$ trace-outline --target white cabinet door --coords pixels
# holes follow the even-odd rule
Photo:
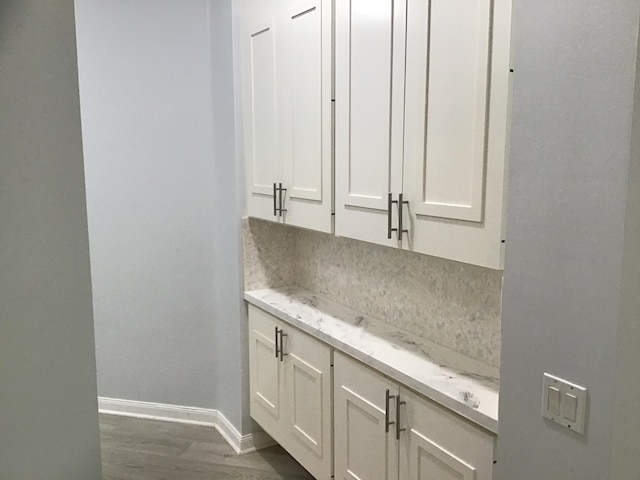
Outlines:
[[[285,449],[318,480],[330,480],[333,474],[332,415],[331,347],[292,327],[284,326],[283,348],[285,368],[285,400],[287,415],[287,436],[283,443]]]
[[[409,204],[407,216],[411,231],[405,247],[419,252],[497,269],[502,268],[503,244],[503,193],[509,83],[510,25],[510,0],[408,0],[406,97],[404,159],[404,191]]]
[[[495,436],[483,430],[432,402],[403,388],[400,392],[401,400],[406,403],[401,406],[401,425],[405,430],[401,432],[400,447],[400,480],[492,480]]]
[[[395,423],[387,429],[387,422],[395,421],[395,397],[387,406],[386,391],[392,396],[399,394],[397,385],[363,365],[337,352],[334,355],[334,432],[335,476],[336,480],[394,480],[398,478],[398,444],[395,434]]]
[[[240,25],[240,48],[242,67],[241,79],[245,165],[247,181],[247,199],[249,215],[275,221],[282,221],[282,216],[274,215],[274,183],[282,181],[282,171],[283,167],[280,137],[282,133],[279,106],[277,52],[278,27],[275,2],[268,0],[244,0],[241,5],[242,9]]]
[[[332,164],[332,0],[242,0],[239,4],[241,31],[240,52],[242,65],[241,76],[243,129],[248,211],[250,216],[326,232],[332,232],[333,183]],[[275,186],[283,188],[275,192]]]
[[[283,23],[281,29],[282,47],[280,56],[282,76],[281,81],[283,104],[283,153],[284,168],[282,180],[286,193],[284,197],[284,220],[286,224],[332,233],[333,180],[332,175],[332,17],[331,0],[291,0],[286,2],[281,17]]]
[[[318,480],[330,480],[333,476],[339,480],[492,480],[496,436],[435,403],[412,392],[348,356],[335,352],[333,372],[331,366],[332,348],[254,306],[249,306],[250,376],[251,416]]]
[[[249,350],[250,372],[250,409],[251,417],[257,421],[267,433],[276,439],[281,438],[285,435],[284,417],[287,411],[283,401],[284,394],[284,368],[276,355],[276,328],[281,328],[281,322],[263,311],[250,305],[249,310]]]
[[[398,246],[395,232],[388,240],[388,193],[393,193],[395,199],[402,190],[402,160],[404,91],[406,0],[352,0],[336,2],[336,113],[335,117],[336,133],[336,234],[390,246]]]
[[[249,305],[250,409],[251,417],[318,480],[331,480],[333,473],[333,446],[332,437],[333,427],[332,404],[332,349],[326,344],[283,322],[260,309]]]

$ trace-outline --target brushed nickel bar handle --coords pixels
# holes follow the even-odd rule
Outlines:
[[[400,428],[400,408],[402,405],[406,405],[406,402],[402,401],[401,401],[399,393],[396,397],[396,419],[395,423],[396,427],[396,439],[400,441],[400,434],[401,432],[406,430],[406,428]]]
[[[282,191],[286,192],[287,190],[288,189],[282,187],[282,183],[279,183],[278,187],[279,195],[279,201],[278,216],[281,217],[283,216],[283,212],[285,212],[288,210],[283,208],[283,204]]]
[[[284,331],[282,328],[279,333],[280,333],[280,359],[281,363],[284,359],[283,357],[287,355],[289,354],[284,353],[284,337],[286,337],[289,335],[285,334],[284,335]]]
[[[388,193],[388,239],[392,239],[392,232],[397,232],[398,230],[399,229],[392,228],[392,205],[398,202],[394,201],[392,193]]]
[[[395,398],[395,396],[394,395],[390,395],[390,390],[386,388],[385,401],[385,432],[389,434],[390,428],[390,426],[394,424],[396,422],[391,422],[389,421],[390,417],[389,409],[390,405],[390,399]]]
[[[398,207],[399,212],[398,229],[398,238],[401,242],[402,240],[403,233],[409,233],[408,229],[403,229],[403,206],[404,204],[408,204],[409,202],[405,200],[403,200],[403,193],[399,194]]]
[[[273,215],[276,216],[277,216],[277,202],[276,198],[277,192],[276,184],[274,181],[273,186]]]
[[[279,349],[278,342],[279,330],[277,326],[275,328],[275,358],[277,359],[279,355]]]

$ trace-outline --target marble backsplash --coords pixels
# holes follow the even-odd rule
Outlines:
[[[245,219],[243,223],[245,262],[245,290],[295,285],[324,296],[404,330],[497,368],[500,361],[500,328],[502,272],[316,232],[287,227],[253,219]]]
[[[295,235],[299,232],[292,228],[270,222],[244,218],[242,222],[243,237],[244,289],[248,291],[252,290],[294,285],[295,251]]]

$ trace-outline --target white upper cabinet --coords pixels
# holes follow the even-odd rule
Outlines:
[[[503,202],[508,116],[511,1],[507,0],[374,0],[354,0],[336,5],[336,234],[497,269],[503,265]]]
[[[500,270],[504,254],[503,220],[509,108],[510,70],[511,0],[239,0],[239,51],[242,66],[239,81],[246,169],[249,216],[331,233],[335,210],[335,234]]]
[[[395,236],[388,238],[388,192],[400,192],[402,187],[402,146],[404,87],[404,45],[406,17],[405,0],[353,0],[336,2],[336,231],[338,235],[394,246],[398,244]]]
[[[332,232],[332,74],[332,13],[330,0],[285,1],[263,0],[243,0],[240,4],[240,41],[243,132],[249,215],[286,224],[328,232]]]
[[[487,119],[490,17],[490,0],[409,0],[407,89],[406,121],[405,136],[407,182],[405,192],[410,194],[412,209],[417,215],[478,222],[482,221],[482,205],[484,189],[485,142]]]
[[[246,164],[248,207],[251,214],[263,218],[273,213],[273,184],[282,178],[282,161],[281,146],[278,140],[282,130],[278,122],[278,107],[279,101],[276,86],[276,38],[274,17],[271,11],[275,2],[246,1],[242,4],[243,9],[241,32],[242,74],[242,89],[244,149]]]
[[[510,0],[408,0],[407,62],[404,148],[404,194],[409,203],[404,211],[410,227],[404,247],[414,251],[497,269],[503,269],[503,205],[508,116],[510,33]]]

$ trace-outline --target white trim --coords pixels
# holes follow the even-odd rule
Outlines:
[[[265,431],[257,431],[243,436],[235,427],[222,413],[217,410],[128,400],[99,397],[98,400],[100,413],[181,423],[215,427],[239,456],[248,453],[274,445],[276,443]]]

